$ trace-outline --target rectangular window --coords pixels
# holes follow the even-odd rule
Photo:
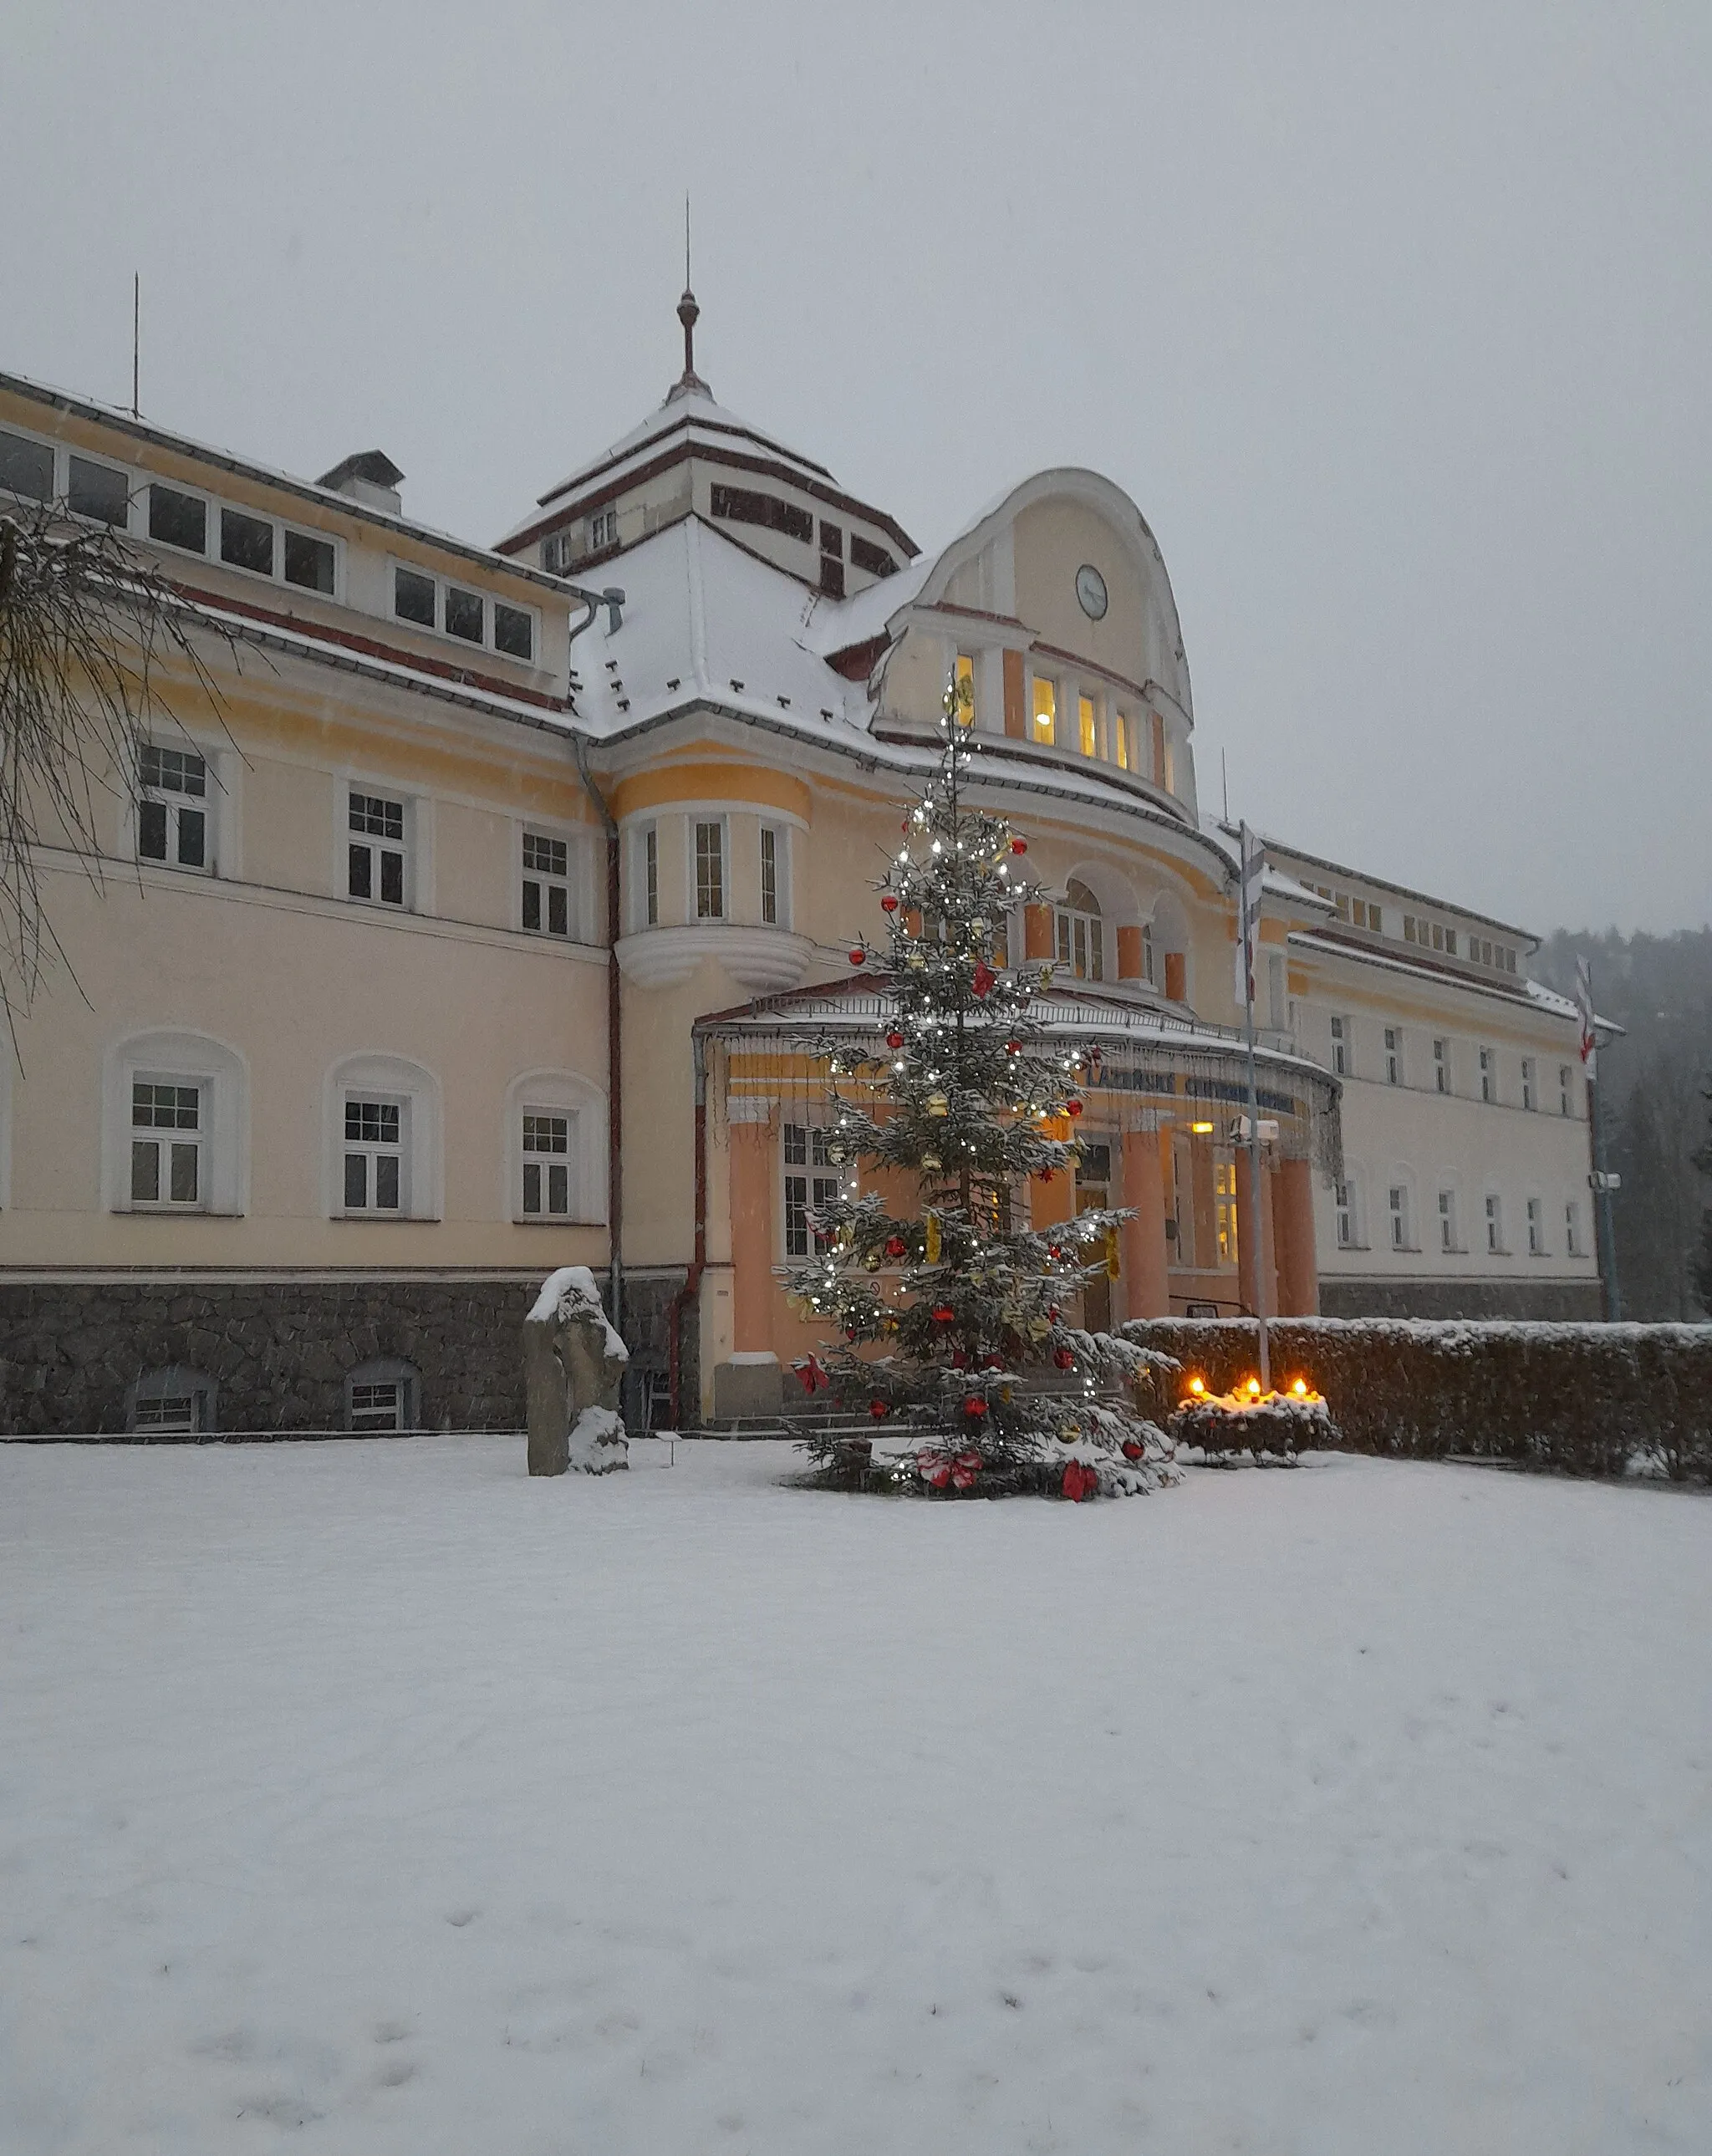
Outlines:
[[[1503,1247],[1501,1200],[1496,1194],[1487,1194],[1484,1201],[1484,1212],[1487,1249],[1489,1254],[1502,1254]]]
[[[779,834],[773,828],[763,826],[760,833],[761,914],[764,924],[778,925],[780,919],[779,880]]]
[[[1239,1265],[1239,1230],[1235,1162],[1214,1160],[1214,1224],[1218,1265],[1233,1266]]]
[[[200,1163],[202,1127],[201,1088],[196,1085],[156,1079],[137,1079],[132,1086],[131,1200],[135,1204],[195,1209],[200,1206],[202,1180]]]
[[[617,514],[615,507],[597,512],[590,517],[588,523],[588,547],[592,551],[615,545],[618,538]]]
[[[1445,947],[1447,955],[1453,957],[1458,956],[1458,932],[1453,929],[1447,929],[1445,935]]]
[[[1351,1020],[1346,1015],[1333,1015],[1330,1019],[1331,1066],[1335,1075],[1344,1076],[1351,1074]]]
[[[1455,1194],[1452,1189],[1443,1189],[1438,1194],[1438,1207],[1442,1250],[1448,1253],[1455,1251],[1458,1247],[1456,1237]]]
[[[1483,1047],[1479,1050],[1479,1067],[1481,1101],[1488,1105],[1493,1103],[1496,1096],[1496,1079],[1494,1052],[1488,1047]]]
[[[1094,699],[1085,695],[1078,695],[1078,743],[1080,752],[1086,757],[1094,757],[1098,751],[1096,709]]]
[[[349,895],[354,898],[402,907],[405,902],[404,803],[351,790],[349,795]]]
[[[74,454],[69,457],[68,505],[74,512],[90,520],[124,527],[128,521],[129,479],[126,471],[92,461]]]
[[[644,916],[646,926],[657,926],[659,920],[659,860],[658,828],[650,824],[643,834],[644,875]]]
[[[841,1187],[827,1154],[831,1134],[825,1127],[786,1123],[782,1131],[785,1250],[787,1256],[805,1257],[810,1255],[811,1241],[821,1242],[826,1239],[811,1228],[811,1215],[838,1199]],[[809,1169],[825,1171],[809,1174]]]
[[[465,641],[479,644],[484,641],[484,608],[481,595],[450,584],[445,591],[444,620],[445,633]]]
[[[1566,1247],[1567,1254],[1573,1256],[1582,1255],[1578,1203],[1572,1200],[1566,1203],[1565,1209]]]
[[[394,608],[396,618],[433,629],[437,624],[436,583],[433,578],[399,567],[394,570]]]
[[[493,609],[493,639],[495,650],[526,662],[534,660],[534,616],[527,610],[495,601]]]
[[[697,822],[695,826],[696,911],[697,919],[720,919],[724,917],[724,826],[720,821]]]
[[[891,554],[859,533],[852,533],[850,543],[850,560],[853,566],[877,578],[886,578],[896,573],[896,562]]]
[[[1387,1026],[1384,1030],[1384,1042],[1387,1084],[1399,1086],[1402,1082],[1402,1056],[1401,1029]]]
[[[1388,1190],[1388,1215],[1391,1246],[1397,1251],[1409,1249],[1408,1193],[1406,1186],[1391,1186]]]
[[[1153,932],[1150,922],[1142,927],[1142,978],[1151,985],[1156,985],[1156,959]]]
[[[1417,940],[1416,916],[1406,913],[1403,917],[1403,937],[1406,942],[1412,943]]]
[[[372,1433],[400,1431],[404,1428],[404,1385],[398,1380],[385,1382],[352,1382],[350,1389],[349,1428],[352,1433]]]
[[[571,932],[568,842],[564,839],[525,831],[522,844],[521,924],[525,931],[568,937]]]
[[[723,484],[715,484],[711,489],[710,508],[714,518],[750,523],[781,531],[806,544],[812,543],[814,520],[807,510],[776,496]]]
[[[968,727],[976,724],[975,670],[973,657],[960,653],[955,657],[953,684],[960,722]]]
[[[1353,1192],[1351,1182],[1339,1181],[1335,1187],[1336,1237],[1339,1248],[1354,1248],[1356,1230]]]
[[[138,850],[140,857],[200,871],[208,868],[206,762],[202,756],[192,751],[144,744],[139,760]]]
[[[403,1204],[402,1105],[399,1102],[355,1097],[346,1100],[343,1168],[343,1200],[346,1211],[401,1212]]]
[[[571,1140],[573,1119],[568,1113],[525,1110],[522,1119],[522,1211],[526,1217],[569,1219],[572,1211]]]
[[[284,536],[284,578],[289,584],[326,595],[333,594],[335,588],[335,548],[331,542],[286,528]]]
[[[1449,1045],[1447,1038],[1434,1038],[1433,1044],[1436,1091],[1441,1094],[1448,1094],[1451,1091],[1449,1061]]]
[[[1056,691],[1052,680],[1036,676],[1033,686],[1033,739],[1038,743],[1052,743],[1055,736]]]
[[[1127,713],[1115,711],[1112,717],[1112,747],[1113,757],[1120,769],[1129,770],[1131,763],[1130,737],[1130,717]]]
[[[1545,1255],[1545,1248],[1542,1200],[1530,1197],[1525,1201],[1525,1210],[1529,1253],[1534,1255]]]
[[[1443,952],[1444,948],[1444,932],[1441,924],[1434,923],[1432,929],[1432,938],[1433,948],[1438,952]]]
[[[54,488],[54,453],[50,445],[0,429],[0,489],[43,502],[52,498]]]
[[[1534,1111],[1537,1106],[1535,1071],[1536,1068],[1535,1059],[1524,1057],[1521,1063],[1522,1105],[1525,1111]]]
[[[274,567],[274,526],[270,521],[226,507],[220,512],[220,558],[223,562],[270,578]]]
[[[207,553],[208,505],[203,500],[156,482],[149,489],[148,535],[151,540],[200,555]]]
[[[1573,1080],[1571,1065],[1559,1065],[1558,1078],[1561,1115],[1568,1118],[1573,1112]]]

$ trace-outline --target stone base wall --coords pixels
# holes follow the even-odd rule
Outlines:
[[[443,1430],[522,1430],[525,1416],[521,1330],[541,1283],[532,1276],[335,1281],[136,1280],[0,1284],[0,1435],[124,1434],[131,1390],[148,1373],[175,1366],[202,1373],[218,1386],[214,1419],[222,1431],[260,1434],[345,1428],[346,1375],[364,1363],[395,1358],[418,1371],[414,1417],[420,1427]],[[643,1428],[648,1373],[666,1369],[668,1312],[682,1275],[628,1278],[623,1333],[633,1355],[623,1399],[631,1427]],[[684,1322],[685,1399],[698,1398],[695,1312]]]
[[[1496,1319],[1560,1322],[1599,1322],[1603,1306],[1598,1281],[1396,1281],[1321,1276],[1320,1282],[1320,1310],[1326,1317],[1444,1319]]]

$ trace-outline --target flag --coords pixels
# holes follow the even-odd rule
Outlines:
[[[1235,988],[1237,1002],[1246,1009],[1255,1003],[1262,891],[1266,863],[1263,849],[1258,839],[1244,822],[1240,827],[1240,860],[1238,933],[1235,957]]]
[[[1590,963],[1584,957],[1577,961],[1575,1000],[1580,1020],[1580,1055],[1589,1080],[1596,1075],[1597,1046]]]

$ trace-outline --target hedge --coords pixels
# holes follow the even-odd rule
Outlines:
[[[1313,1318],[1275,1321],[1269,1328],[1273,1381],[1282,1388],[1300,1377],[1325,1397],[1348,1449],[1397,1457],[1474,1456],[1585,1476],[1661,1475],[1679,1481],[1712,1478],[1712,1326]],[[1253,1320],[1136,1321],[1120,1327],[1122,1337],[1171,1355],[1214,1392],[1227,1392],[1256,1373],[1258,1343]],[[1156,1413],[1176,1404],[1161,1398]]]

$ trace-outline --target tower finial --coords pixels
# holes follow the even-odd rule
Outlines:
[[[690,285],[690,198],[686,191],[685,205],[685,286],[676,311],[684,336],[684,372],[669,393],[668,400],[695,392],[710,396],[708,386],[696,373],[694,364],[693,341],[695,326],[700,312]]]

